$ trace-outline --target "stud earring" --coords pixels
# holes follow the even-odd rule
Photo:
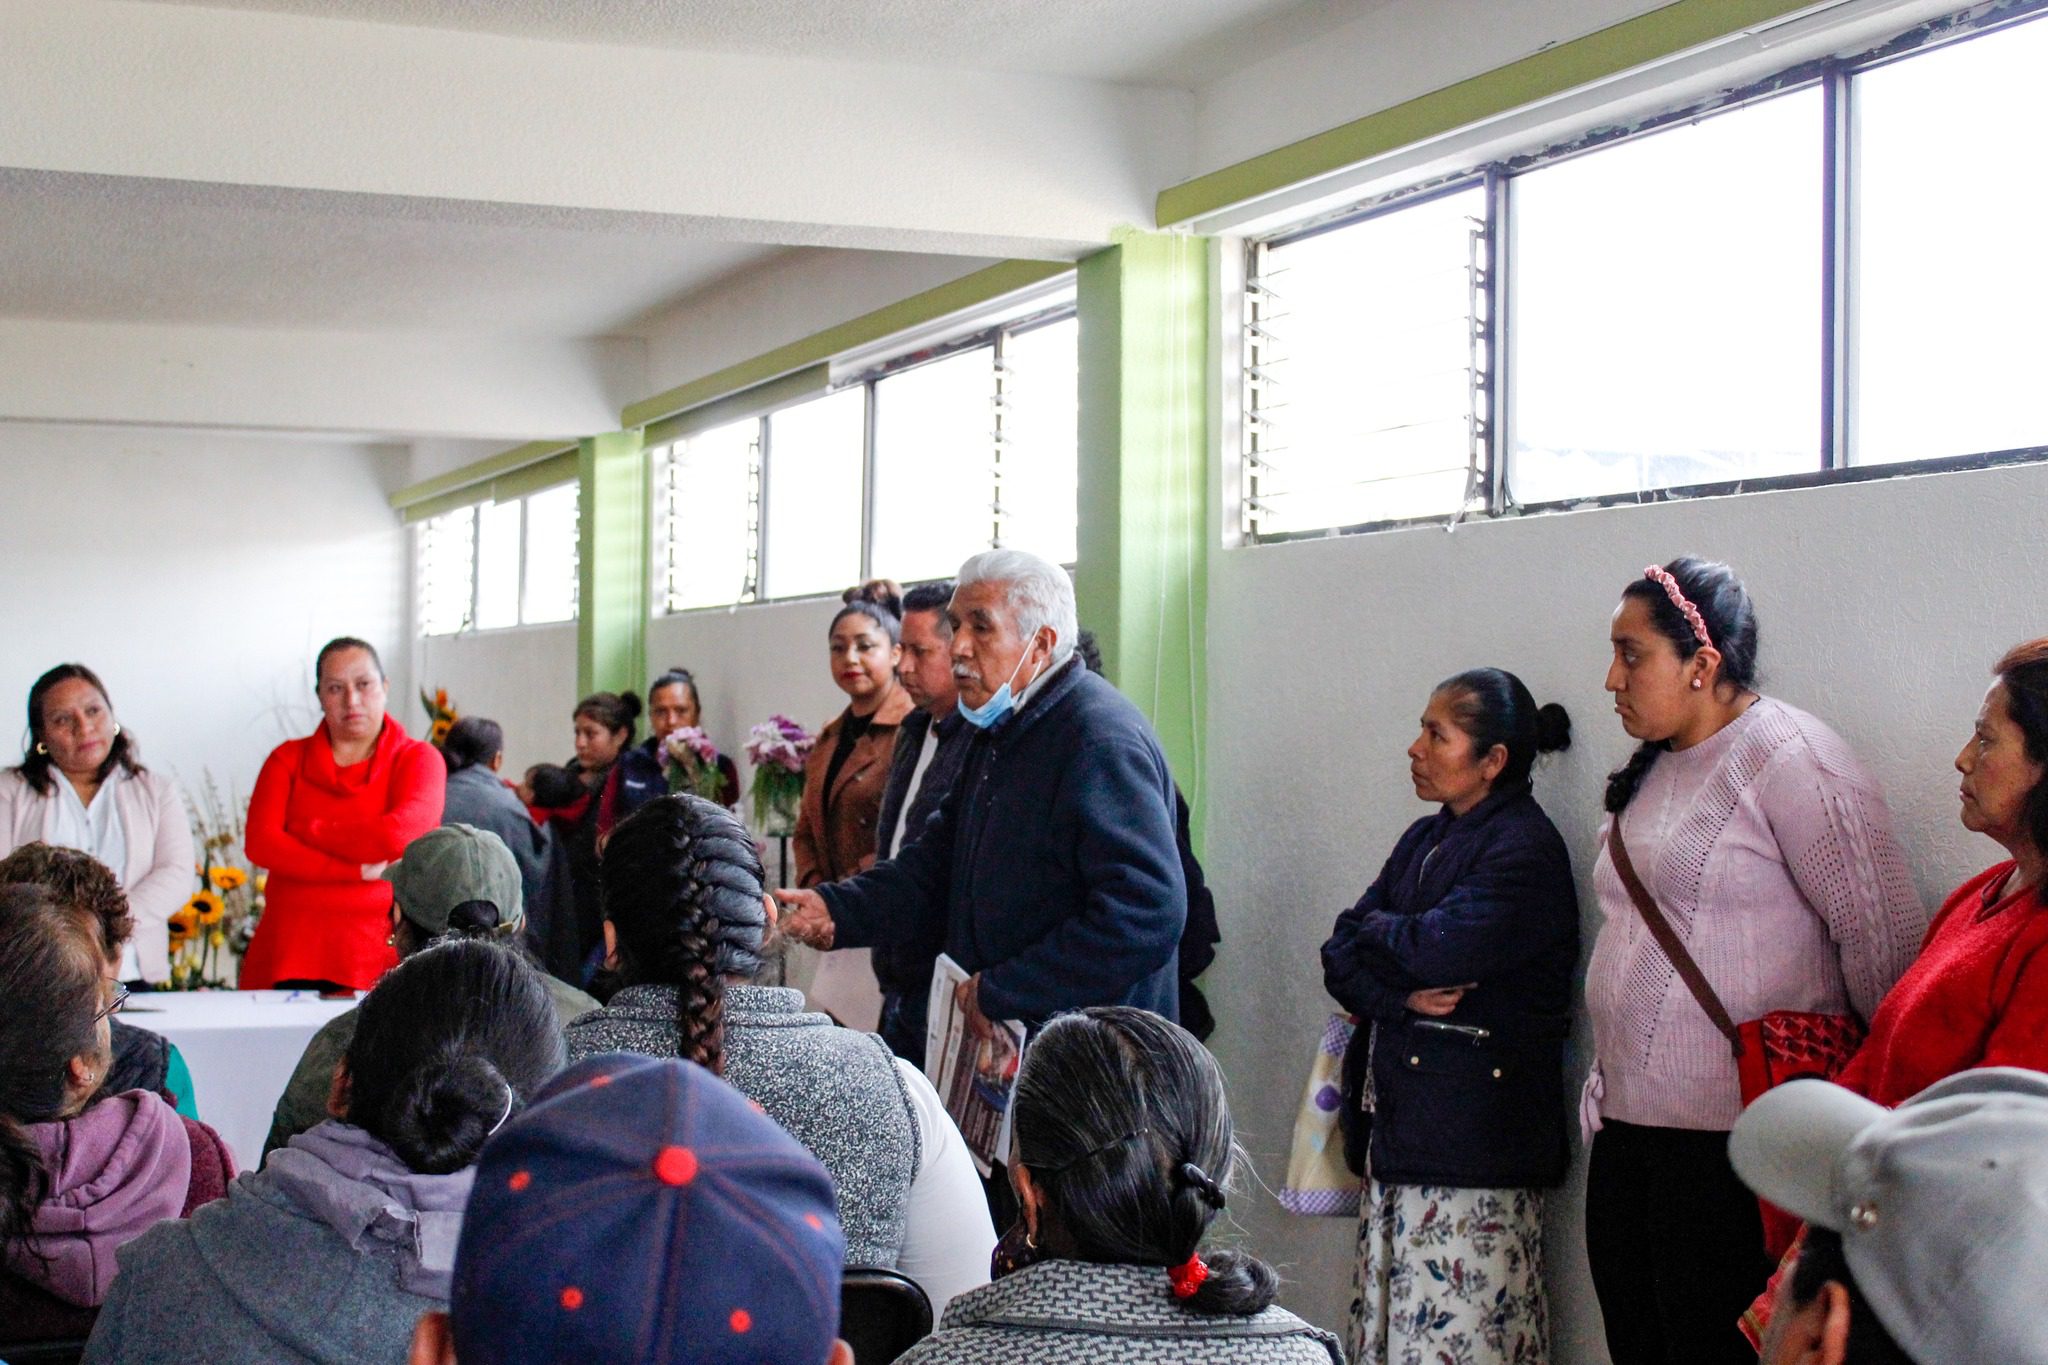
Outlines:
[[[112,733],[112,737],[118,738],[122,732],[122,728],[118,722],[113,726]]]
[[[1702,687],[1702,680],[1696,677],[1691,680],[1691,689],[1698,690]]]
[[[45,743],[38,741],[35,745],[35,751],[38,756],[47,756],[49,751]]]

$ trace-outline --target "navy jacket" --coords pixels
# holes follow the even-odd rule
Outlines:
[[[1186,917],[1186,892],[1175,837],[1173,784],[1164,755],[1145,717],[1109,683],[1070,659],[1017,711],[971,740],[958,780],[935,814],[897,856],[849,879],[816,888],[833,914],[837,946],[875,946],[897,935],[935,938],[966,971],[981,973],[979,1005],[990,1018],[1016,1018],[1034,1028],[1060,1011],[1089,1005],[1130,1004],[1177,1019],[1176,951]]]
[[[889,772],[879,806],[877,840],[887,839],[902,811],[903,832],[898,847],[907,847],[936,811],[956,781],[976,731],[955,710],[936,722],[921,708],[912,712],[898,728]],[[943,945],[941,936],[894,934],[874,947],[873,966],[883,992],[902,996],[911,1013],[910,1023],[921,1033],[934,963]],[[925,741],[935,724],[939,742],[906,812],[904,800]]]
[[[1564,1056],[1580,937],[1576,892],[1565,844],[1533,796],[1526,792],[1493,794],[1459,819],[1445,809],[1410,826],[1365,896],[1340,918],[1322,950],[1326,988],[1362,1021],[1346,1059],[1347,1157],[1357,1166],[1369,1121],[1370,1173],[1384,1184],[1482,1188],[1534,1187],[1559,1183],[1568,1163]],[[1406,1009],[1406,998],[1413,990],[1477,982],[1449,1017],[1430,1019]],[[1370,1117],[1357,1112],[1369,1053],[1376,1105]]]

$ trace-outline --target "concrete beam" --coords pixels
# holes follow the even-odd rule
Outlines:
[[[330,434],[369,438],[459,437],[513,444],[541,435],[611,430],[621,407],[648,392],[643,343],[624,339],[577,341],[468,335],[323,333],[0,319],[0,421],[91,423]]]
[[[623,48],[244,11],[96,0],[0,0],[0,166],[670,216],[733,225],[723,238],[1067,260],[1105,242],[1118,224],[1149,222],[1153,191],[1184,174],[1193,97],[1183,92],[1027,74],[938,70],[754,55]]]

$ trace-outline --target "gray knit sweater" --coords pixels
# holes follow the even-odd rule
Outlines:
[[[802,994],[791,989],[729,985],[724,996],[724,1079],[759,1105],[826,1165],[836,1187],[848,1266],[894,1268],[904,1244],[909,1190],[921,1165],[919,1130],[911,1101],[889,1050],[879,1037],[838,1027],[825,1014],[805,1012]],[[607,1007],[571,1023],[566,1030],[570,1062],[613,1050],[670,1058],[678,1054],[677,992],[674,986],[644,985],[619,990]]]
[[[954,1299],[937,1331],[899,1358],[899,1365],[1345,1365],[1338,1339],[1277,1306],[1245,1318],[1192,1313],[1172,1299],[1164,1268],[1054,1260],[1034,1265]]]

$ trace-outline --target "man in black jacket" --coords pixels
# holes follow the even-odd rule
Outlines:
[[[924,827],[956,780],[974,730],[957,711],[946,612],[955,587],[951,580],[914,586],[904,595],[898,676],[917,708],[899,726],[879,811],[877,860],[888,861]],[[939,943],[933,939],[910,940],[893,938],[874,946],[873,963],[883,1000],[879,1032],[894,1053],[920,1067],[924,1064],[929,992]]]
[[[985,1031],[988,1018],[1015,1018],[1034,1028],[1063,1009],[1127,1003],[1177,1019],[1176,950],[1186,918],[1186,889],[1175,839],[1173,782],[1157,738],[1136,706],[1074,659],[1075,609],[1071,582],[1060,567],[1019,551],[994,549],[964,563],[949,613],[960,712],[975,729],[958,779],[936,814],[898,854],[855,877],[810,891],[778,890],[788,934],[815,947],[870,946],[903,935],[933,937],[972,977],[958,993],[970,1026]]]

